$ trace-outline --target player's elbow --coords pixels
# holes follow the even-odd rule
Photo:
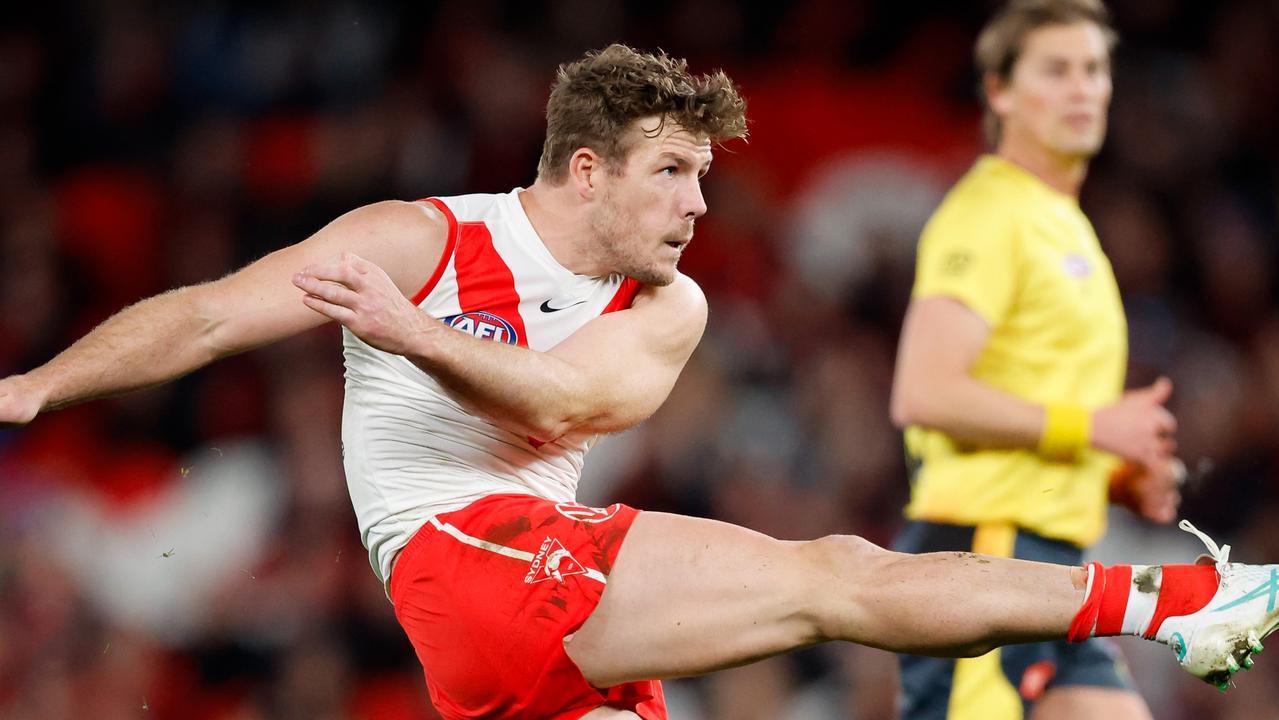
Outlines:
[[[948,401],[941,390],[924,383],[920,383],[905,387],[894,388],[890,404],[890,416],[893,423],[898,429],[904,429],[909,426],[919,426],[931,428],[945,427],[949,424],[947,409]]]
[[[541,442],[549,442],[573,433],[600,434],[619,432],[639,424],[650,416],[655,409],[641,403],[633,403],[614,398],[599,395],[578,403],[566,403],[558,412],[541,414],[526,421],[529,436]]]
[[[524,425],[524,430],[529,437],[541,443],[551,442],[573,433],[583,433],[592,434],[616,431],[608,419],[595,416],[561,415],[544,415],[539,417],[527,419]]]
[[[910,424],[911,416],[911,408],[895,387],[890,400],[890,418],[894,426],[899,429],[903,429]]]
[[[531,438],[541,443],[551,442],[574,432],[582,431],[588,417],[588,410],[582,402],[572,402],[568,396],[561,396],[561,402],[554,406],[544,405],[522,418],[522,431]]]
[[[896,382],[892,390],[890,404],[890,417],[893,424],[900,430],[912,425],[928,424],[923,419],[928,413],[925,400],[918,389],[902,382]]]
[[[909,426],[920,426],[934,428],[948,426],[953,409],[957,405],[953,390],[966,379],[963,373],[950,368],[935,365],[930,367],[909,367],[895,376],[890,399],[890,417],[896,427],[903,429]]]
[[[522,425],[521,430],[531,439],[541,443],[552,442],[572,432],[575,424],[566,418],[542,414],[536,417],[526,418]]]

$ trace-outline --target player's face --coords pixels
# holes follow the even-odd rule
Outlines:
[[[1112,91],[1108,44],[1101,28],[1089,21],[1067,25],[1050,25],[1032,31],[1025,37],[1022,51],[1008,83],[991,93],[991,105],[1002,121],[1001,143],[1031,143],[1052,154],[1090,159],[1099,150],[1105,136],[1107,113]]]
[[[678,260],[693,234],[695,220],[707,211],[699,182],[708,170],[712,159],[710,139],[692,134],[669,120],[657,134],[658,118],[644,118],[630,130],[635,137],[621,174],[610,174],[603,181],[600,200],[592,214],[591,224],[609,266],[618,272],[650,285],[666,285],[674,281]]]

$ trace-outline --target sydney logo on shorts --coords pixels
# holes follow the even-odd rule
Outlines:
[[[480,339],[490,339],[509,344],[517,344],[518,338],[512,325],[501,317],[485,311],[474,311],[445,317],[441,321],[453,328],[460,330]]]
[[[547,536],[532,561],[524,581],[527,585],[553,579],[562,584],[565,577],[586,574],[586,570],[557,539]]]

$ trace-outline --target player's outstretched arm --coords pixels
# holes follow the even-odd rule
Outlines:
[[[47,363],[25,374],[0,379],[0,427],[28,423],[41,411],[160,384],[221,358],[298,333],[327,321],[325,317],[308,309],[300,300],[302,294],[290,281],[296,270],[345,250],[357,250],[394,269],[395,279],[411,295],[429,275],[443,250],[446,224],[434,209],[411,203],[387,202],[363,207],[343,215],[305,241],[272,253],[221,280],[172,290],[137,303],[117,313]]]
[[[652,414],[668,395],[700,337],[706,321],[706,301],[694,281],[680,275],[671,286],[644,288],[631,308],[597,317],[547,353],[481,340],[450,328],[420,311],[399,293],[378,264],[349,253],[308,268],[293,280],[305,292],[307,306],[343,324],[372,347],[404,356],[438,379],[459,402],[493,419],[499,425],[544,442],[571,432],[614,432],[635,425]]]

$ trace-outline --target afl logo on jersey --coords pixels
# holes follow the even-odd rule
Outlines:
[[[514,328],[510,323],[498,316],[484,311],[475,311],[446,317],[440,320],[453,328],[460,330],[480,339],[490,339],[509,344],[517,344],[518,340]]]

